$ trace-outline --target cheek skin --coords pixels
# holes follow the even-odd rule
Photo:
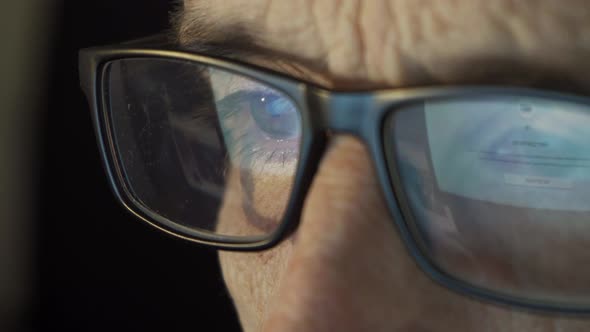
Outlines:
[[[260,253],[244,253],[218,252],[224,279],[237,309],[240,321],[244,331],[261,331],[263,318],[268,316],[269,302],[282,276],[291,251],[291,241],[286,241],[276,247]]]
[[[216,229],[221,234],[239,235],[243,236],[264,235],[272,233],[279,224],[286,208],[294,177],[296,160],[291,165],[287,164],[275,167],[281,168],[281,172],[268,172],[261,170],[255,170],[251,168],[231,167],[228,172],[226,189],[224,194],[223,203]]]
[[[497,331],[586,331],[590,326],[587,321],[529,314],[474,301],[439,287],[421,272],[408,255],[395,229],[382,199],[373,169],[363,146],[353,139],[336,137],[322,162],[307,198],[296,240],[287,240],[277,248],[259,253],[219,253],[225,280],[232,295],[245,331]],[[226,211],[223,215],[229,217],[231,213],[239,217],[239,211]]]
[[[285,240],[276,247],[265,251],[251,253],[219,252],[219,257],[224,279],[237,309],[241,324],[245,331],[261,331],[262,318],[267,316],[268,302],[272,295],[281,276],[288,259],[291,249],[291,240]],[[240,203],[239,205],[225,205],[220,216],[220,224],[232,225],[234,231],[238,226],[242,234],[250,234],[254,231],[259,231],[248,222]]]
[[[265,234],[273,229],[282,215],[286,204],[292,183],[292,167],[288,165],[283,170],[288,173],[283,175],[276,173],[265,176],[257,172],[250,173],[234,166],[229,173],[223,204],[218,221],[217,230],[223,233],[238,235]],[[260,331],[261,317],[267,317],[268,303],[287,261],[291,248],[291,241],[287,240],[269,250],[253,253],[218,252],[224,278],[237,309],[241,323],[245,331]],[[250,213],[246,212],[244,208],[245,201],[250,202]]]

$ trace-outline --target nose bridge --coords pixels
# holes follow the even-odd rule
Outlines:
[[[355,136],[362,136],[363,129],[370,117],[369,113],[374,111],[374,106],[373,99],[370,94],[362,93],[336,93],[320,90],[314,90],[310,95],[310,104],[314,110],[321,113],[322,126],[327,130],[343,133],[351,134]]]

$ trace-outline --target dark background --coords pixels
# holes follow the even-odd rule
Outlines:
[[[201,331],[205,330],[226,331],[239,330],[235,313],[223,284],[214,251],[170,237],[132,217],[117,204],[109,189],[100,161],[87,104],[79,88],[77,69],[77,52],[80,48],[114,43],[159,32],[169,27],[169,13],[175,5],[169,0],[64,0],[55,14],[56,26],[48,61],[48,95],[39,130],[39,187],[37,192],[35,294],[32,325],[34,331]]]

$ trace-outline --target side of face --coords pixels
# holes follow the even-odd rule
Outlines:
[[[243,0],[185,0],[184,31],[189,31],[192,17],[207,17],[214,29],[222,30],[226,26],[243,26],[258,31],[260,45],[297,59],[278,61],[251,56],[243,60],[332,88],[351,89],[396,88],[426,85],[485,83],[526,84],[546,74],[590,86],[590,8],[583,0],[572,0],[566,4],[556,0],[530,1],[411,1],[391,0],[363,1],[295,1]],[[586,319],[530,313],[480,302],[454,293],[435,284],[414,263],[400,239],[382,196],[370,157],[362,143],[351,137],[337,135],[332,138],[306,199],[299,227],[295,235],[271,250],[253,253],[220,252],[219,256],[225,280],[236,306],[245,331],[519,331],[585,331],[590,329],[590,321]],[[246,218],[238,198],[224,202],[219,222]],[[561,258],[548,256],[548,261]]]

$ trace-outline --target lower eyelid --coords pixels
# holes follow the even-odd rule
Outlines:
[[[256,170],[266,168],[270,165],[278,165],[284,167],[291,164],[298,159],[299,154],[297,141],[284,141],[282,142],[237,143],[237,144],[231,157],[232,162],[241,167]]]

